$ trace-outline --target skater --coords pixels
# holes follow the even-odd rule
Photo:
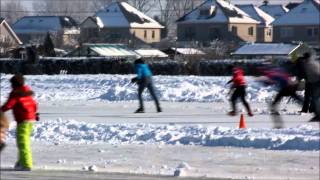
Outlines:
[[[162,112],[159,102],[155,93],[153,84],[152,79],[152,74],[147,64],[146,65],[142,59],[138,59],[134,62],[135,66],[135,70],[137,75],[134,79],[133,77],[132,81],[133,83],[137,83],[138,85],[138,92],[139,104],[139,108],[134,112],[137,113],[144,113],[144,107],[143,103],[142,94],[145,88],[147,88],[149,91],[152,97],[155,102],[156,108],[157,108],[157,112]]]
[[[314,117],[309,121],[312,122],[320,122],[320,61],[315,59],[315,56],[308,52],[304,54],[305,62],[303,65],[304,71],[306,75],[306,82],[310,84],[311,94],[311,103],[313,104],[314,110]]]
[[[278,111],[278,106],[283,97],[290,97],[296,100],[299,104],[303,104],[303,99],[296,93],[298,89],[298,83],[294,81],[292,81],[291,76],[284,70],[280,68],[263,68],[259,70],[263,73],[263,77],[261,77],[257,79],[265,84],[270,85],[276,85],[278,89],[278,92],[271,104],[270,107],[271,114],[274,121],[274,127],[277,128],[282,128],[283,126],[283,122]]]
[[[314,112],[314,104],[312,100],[312,84],[307,76],[304,68],[304,64],[307,60],[308,62],[309,55],[310,54],[306,53],[301,57],[297,58],[295,65],[296,75],[296,76],[300,83],[304,81],[304,91],[304,100],[302,108],[301,113],[310,113]]]
[[[231,83],[232,82],[233,84],[231,88],[230,93],[233,89],[233,93],[231,97],[232,111],[231,110],[228,114],[232,116],[235,116],[237,113],[236,102],[238,98],[241,98],[241,100],[245,107],[247,111],[249,116],[253,116],[250,106],[246,100],[245,98],[246,94],[245,90],[246,86],[243,69],[239,67],[234,67],[233,70],[233,77],[227,84]]]
[[[0,154],[1,152],[4,148],[5,147],[6,135],[7,132],[9,127],[9,123],[7,118],[3,112],[1,110],[0,113]]]
[[[18,152],[18,160],[15,165],[15,170],[27,171],[31,170],[33,164],[32,159],[32,154],[30,144],[30,136],[32,132],[33,123],[37,120],[37,105],[35,101],[32,97],[33,93],[29,87],[24,84],[24,79],[23,75],[18,74],[13,76],[10,80],[12,88],[12,90],[6,103],[1,107],[1,111],[5,112],[11,109],[13,110],[13,114],[16,122],[17,122],[16,137]]]

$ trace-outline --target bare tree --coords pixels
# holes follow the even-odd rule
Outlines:
[[[145,13],[149,12],[154,6],[155,4],[155,0],[129,0],[129,3],[137,9],[142,12]]]
[[[17,1],[7,1],[1,2],[0,8],[1,6],[0,12],[0,16],[5,18],[8,23],[12,24],[17,20],[22,17],[28,15],[27,11],[26,10],[21,3],[21,1],[19,0],[15,0]]]
[[[66,16],[70,16],[79,21],[81,21],[88,16],[92,14],[92,12],[90,8],[91,3],[84,1],[79,1],[71,0],[73,1],[64,0],[66,1],[62,1],[42,0],[44,1],[39,1],[32,3],[33,7],[37,12],[36,16],[37,15],[45,15]]]
[[[112,2],[114,0],[92,0],[91,7],[92,10],[96,11],[106,6]]]
[[[179,18],[186,14],[188,12],[192,10],[194,6],[194,0],[176,0],[172,2],[172,7],[175,14],[176,18]]]

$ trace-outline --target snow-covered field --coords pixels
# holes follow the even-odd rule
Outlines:
[[[246,117],[247,129],[238,129],[239,117],[230,117],[225,114],[229,111],[228,95],[229,89],[225,84],[231,77],[164,76],[155,76],[154,81],[163,107],[164,113],[155,113],[155,108],[152,102],[146,102],[146,114],[135,114],[131,113],[137,108],[136,86],[130,83],[131,75],[65,75],[43,76],[26,76],[27,82],[35,92],[35,96],[38,101],[41,115],[41,121],[35,124],[32,136],[35,162],[35,169],[97,170],[111,172],[166,175],[197,176],[254,179],[319,179],[319,165],[320,137],[319,124],[306,122],[312,117],[307,114],[301,116],[298,112],[301,108],[285,98],[281,107],[281,111],[286,127],[282,129],[272,129],[273,125],[267,107],[275,92],[274,87],[263,87],[252,78],[247,78],[248,84],[248,98],[255,113],[254,117]],[[1,159],[1,166],[8,167],[14,163],[16,154],[14,146],[15,123],[11,123],[8,139],[9,145]],[[10,91],[10,85],[8,81],[11,76],[1,74],[1,105]],[[149,94],[145,92],[145,99],[150,100]],[[275,171],[275,166],[282,167]]]

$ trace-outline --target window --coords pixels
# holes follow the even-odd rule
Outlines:
[[[155,37],[155,31],[153,29],[152,34],[152,39],[156,38]]]
[[[220,31],[218,28],[210,28],[209,31],[209,39],[212,40],[218,39],[221,38]]]
[[[283,37],[292,37],[293,35],[293,28],[291,27],[282,27],[280,30],[280,36]]]
[[[248,35],[253,36],[254,34],[254,28],[253,27],[249,27],[248,30]]]
[[[185,30],[185,39],[188,40],[193,40],[195,37],[195,28],[193,27],[186,27]]]
[[[319,29],[315,27],[309,27],[311,28],[307,28],[307,34],[309,37],[313,37],[318,36],[319,32]]]
[[[236,26],[232,26],[231,28],[231,32],[236,35],[237,33],[237,27]]]
[[[144,38],[147,38],[147,30],[144,30]]]
[[[272,29],[270,27],[267,31],[267,36],[272,36]]]

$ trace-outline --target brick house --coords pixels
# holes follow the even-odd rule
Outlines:
[[[150,43],[159,42],[161,39],[161,31],[164,27],[158,23],[158,22],[139,11],[135,8],[129,4],[125,2],[113,2],[96,13],[93,17],[89,17],[82,22],[80,26],[81,34],[81,38],[82,42],[96,42],[121,43],[130,44],[130,42]]]
[[[274,20],[274,18],[265,12],[263,11],[258,7],[254,5],[250,4],[248,5],[237,5],[237,7],[238,7],[253,18],[254,19],[260,22],[257,26],[257,33],[256,31],[257,38],[257,42],[271,42],[272,40],[272,28],[271,24]]]

